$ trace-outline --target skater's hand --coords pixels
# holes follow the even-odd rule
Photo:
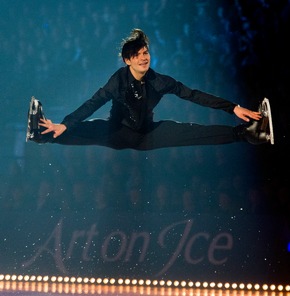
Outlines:
[[[53,138],[57,138],[59,136],[67,129],[65,125],[63,124],[56,124],[52,123],[52,121],[48,119],[40,119],[41,123],[40,121],[39,125],[45,127],[46,129],[40,134],[46,134],[52,132],[53,132]]]
[[[238,117],[247,122],[251,121],[249,120],[251,119],[255,120],[259,120],[263,117],[262,116],[260,112],[252,111],[248,109],[241,107],[238,104],[234,109],[233,111],[237,117]]]

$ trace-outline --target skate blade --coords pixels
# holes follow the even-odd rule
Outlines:
[[[264,98],[260,106],[259,110],[261,113],[263,117],[261,120],[261,127],[260,125],[261,130],[266,132],[269,134],[270,142],[273,146],[274,144],[274,134],[272,116],[271,109],[269,100],[266,98]]]
[[[30,101],[28,113],[27,125],[26,136],[26,142],[33,138],[34,134],[32,133],[31,132],[31,122],[30,117],[31,115],[35,115],[37,112],[38,107],[39,103],[37,99],[36,100],[34,96],[32,96]],[[34,107],[36,108],[33,108]]]

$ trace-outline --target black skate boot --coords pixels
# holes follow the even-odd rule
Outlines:
[[[248,125],[242,124],[234,128],[234,132],[235,138],[239,141],[246,141],[251,144],[256,145],[262,144],[270,142],[270,135],[265,132],[260,130],[259,127],[259,121],[252,121],[252,123]]]
[[[234,128],[234,135],[236,139],[242,141],[246,141],[254,145],[264,144],[265,143],[269,143],[274,144],[274,140],[272,120],[270,107],[269,100],[265,98],[259,106],[258,111],[262,114],[262,118],[258,121],[252,121],[249,125],[242,124]]]
[[[39,125],[40,119],[45,119],[45,117],[42,109],[42,105],[40,101],[34,98],[36,97],[32,96],[29,107],[28,114],[28,120],[26,136],[26,142],[30,140],[30,141],[41,142],[43,137],[41,133],[44,129]]]

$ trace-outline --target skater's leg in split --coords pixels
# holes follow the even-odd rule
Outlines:
[[[91,145],[104,146],[119,150],[120,149],[125,149],[127,148],[136,149],[142,141],[144,137],[144,134],[136,132],[125,126],[117,126],[113,124],[107,120],[97,119],[93,119],[93,120],[81,122],[77,124],[74,128],[67,130],[59,136],[55,138],[53,137],[53,133],[41,134],[37,137],[30,139],[32,141],[39,143],[54,143],[64,145]]]
[[[257,133],[257,121],[254,121],[248,124],[242,124],[238,126],[216,125],[201,125],[190,123],[183,123],[167,120],[169,121],[161,121],[157,123],[154,123],[154,129],[146,134],[144,136],[142,140],[136,149],[141,150],[148,150],[169,147],[204,145],[214,145],[227,144],[241,141],[250,143],[255,145],[269,142],[270,138],[268,134],[264,132]]]
[[[229,126],[219,125],[211,125],[207,126],[190,123],[183,123],[167,120],[154,123],[154,128],[153,130],[144,135],[143,141],[139,143],[138,149],[143,150],[147,150],[168,147],[188,146],[201,145],[214,145],[231,143],[235,141],[233,131],[233,127]]]

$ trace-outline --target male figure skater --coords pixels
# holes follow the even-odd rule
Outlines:
[[[121,42],[122,49],[120,54],[126,66],[122,67],[113,74],[106,84],[102,87],[89,99],[73,112],[65,117],[59,125],[44,117],[41,103],[32,97],[28,118],[27,140],[31,140],[40,143],[55,143],[67,145],[99,145],[117,149],[124,149],[149,150],[168,147],[223,144],[244,141],[254,144],[268,143],[270,139],[269,132],[260,129],[263,116],[260,112],[252,111],[219,97],[197,90],[190,89],[182,83],[169,76],[155,72],[150,66],[149,39],[141,29],[133,29],[128,37]],[[181,98],[203,106],[222,110],[235,115],[248,123],[239,125],[235,127],[224,125],[201,125],[194,123],[182,123],[171,120],[162,120],[157,122],[153,121],[153,110],[165,94],[173,94]],[[109,119],[101,119],[85,120],[97,110],[111,100],[112,104]]]

